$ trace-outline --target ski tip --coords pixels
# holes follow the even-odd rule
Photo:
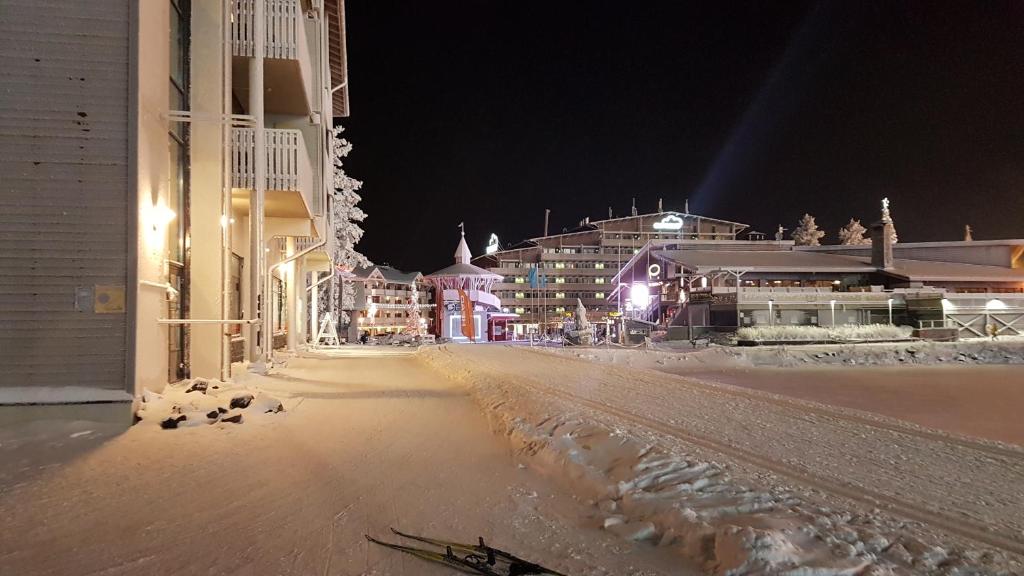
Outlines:
[[[390,530],[393,534],[400,535],[401,533],[393,527],[389,527]]]

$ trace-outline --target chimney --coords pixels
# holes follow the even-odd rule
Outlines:
[[[663,210],[663,205],[662,198],[659,198],[658,201],[657,212],[661,213]]]
[[[544,237],[548,236],[549,226],[549,218],[551,210],[549,209],[545,209],[544,230]]]
[[[689,211],[688,197],[685,201],[684,213],[687,214],[691,213]]]
[[[635,196],[632,200],[631,215],[632,216],[637,216],[637,212],[635,200]]]
[[[882,199],[882,216],[880,220],[871,226],[871,263],[873,267],[880,269],[889,269],[893,268],[893,235],[894,229],[888,206],[889,205],[888,198]]]

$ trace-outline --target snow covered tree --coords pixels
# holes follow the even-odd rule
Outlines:
[[[820,245],[820,239],[825,236],[825,232],[819,230],[815,222],[815,218],[809,214],[805,214],[792,234],[795,245],[802,246],[816,246]]]
[[[354,308],[355,289],[352,283],[344,281],[344,275],[357,267],[368,266],[371,262],[354,248],[364,234],[359,224],[368,216],[356,205],[362,200],[358,192],[364,183],[347,175],[344,169],[344,160],[352,150],[352,144],[341,136],[345,128],[339,125],[334,127],[332,131],[333,189],[328,198],[329,216],[328,250],[341,274],[336,274],[336,279],[333,283],[328,306],[334,318],[344,324],[349,322],[347,315],[341,310]]]
[[[417,336],[422,336],[421,318],[419,308],[419,294],[417,286],[414,282],[411,287],[411,294],[409,302],[407,306],[407,313],[406,326],[403,333],[410,335]]]
[[[838,234],[841,245],[862,245],[870,243],[870,239],[865,237],[866,230],[861,224],[859,220],[851,218],[849,223],[841,228]]]

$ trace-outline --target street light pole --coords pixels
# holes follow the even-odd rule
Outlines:
[[[889,324],[890,325],[894,324],[893,323],[893,299],[889,298],[887,301],[888,306]]]
[[[768,301],[769,319],[770,326],[774,326],[774,309],[773,311],[774,300],[770,298]]]
[[[836,324],[835,321],[835,308],[836,300],[832,299],[834,300],[830,300],[831,315],[831,319],[832,327],[834,330]]]

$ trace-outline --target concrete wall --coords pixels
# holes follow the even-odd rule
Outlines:
[[[168,123],[165,116],[169,106],[169,2],[139,2],[139,44],[137,66],[138,99],[137,160],[138,166],[137,195],[138,209],[137,262],[139,279],[161,284],[167,282],[167,226],[173,223],[160,218],[157,207],[172,205],[168,195],[170,173]],[[160,390],[168,381],[168,328],[157,323],[157,319],[168,317],[167,292],[151,286],[139,285],[137,289],[135,388],[136,394],[144,388]]]

